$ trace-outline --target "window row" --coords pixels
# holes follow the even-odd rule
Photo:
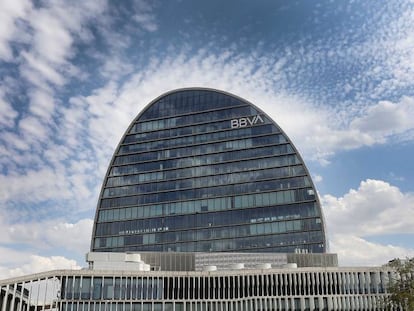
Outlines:
[[[102,210],[99,211],[98,223],[129,220],[133,219],[139,223],[134,224],[134,227],[146,228],[145,223],[150,226],[146,229],[158,227],[156,225],[150,224],[151,220],[141,218],[147,218],[165,216],[172,216],[184,214],[194,214],[204,212],[215,212],[228,210],[235,206],[232,202],[233,198],[229,197],[179,202],[121,208]],[[274,220],[275,216],[278,220],[319,216],[315,202],[289,205],[283,205],[260,207],[249,209],[245,209],[241,212],[237,212],[235,208],[228,212],[233,213],[235,219],[240,220],[240,223],[245,222],[260,222],[269,219]],[[198,217],[203,217],[206,223],[211,223],[218,225],[227,223],[227,217],[232,217],[222,213],[218,214],[215,213],[209,214],[204,213]],[[213,220],[209,219],[213,216]]]
[[[236,118],[242,116],[253,115],[258,113],[254,108],[247,106],[238,104],[238,106],[234,106],[227,108],[208,111],[208,109],[204,109],[204,112],[196,112],[189,114],[172,117],[150,121],[142,121],[148,118],[147,111],[143,113],[137,123],[133,125],[129,132],[130,134],[151,131],[160,130],[180,126],[195,124],[204,122],[207,120],[215,121],[218,120]]]
[[[106,277],[82,277],[71,276],[62,278],[62,283],[61,298],[68,300],[84,300],[88,299],[99,300],[114,300],[127,299],[162,299],[164,292],[163,288],[164,284],[163,278],[149,277],[132,278]]]
[[[230,130],[229,130],[204,134],[185,136],[175,138],[153,141],[123,145],[120,147],[118,152],[121,154],[135,152],[139,152],[169,148],[207,143],[211,142],[229,140],[239,138],[263,135],[272,133],[273,128],[276,133],[276,128],[269,124],[267,125]]]
[[[156,140],[164,139],[168,139],[185,136],[219,131],[229,129],[231,129],[231,120],[227,119],[221,119],[217,121],[210,121],[193,125],[173,128],[149,132],[145,132],[127,135],[123,141],[123,144],[135,143]],[[269,123],[265,117],[260,115],[264,122],[259,124]],[[280,132],[274,125],[272,130],[275,131]]]
[[[276,204],[284,204],[303,201],[315,200],[315,194],[312,188],[302,189],[284,191],[253,194],[242,195],[234,197],[234,204],[235,208],[247,208],[251,207],[271,205]]]
[[[240,132],[236,130],[193,136],[189,136],[168,140],[153,141],[140,144],[121,145],[116,154],[124,154],[135,153],[181,147],[191,147],[197,145],[217,143],[212,146],[205,146],[206,150],[222,151],[230,149],[243,149],[255,146],[265,145],[279,142],[274,139],[275,134],[268,130],[261,132],[262,127],[245,128],[245,133]],[[246,134],[251,129],[257,129],[258,134]],[[219,146],[224,149],[212,149],[213,146]],[[265,125],[271,130],[272,126],[270,125]],[[226,138],[219,138],[219,136],[229,136]],[[209,138],[217,138],[215,139],[207,139]]]
[[[278,190],[310,186],[309,180],[306,176],[294,177],[282,177],[273,175],[267,170],[251,171],[232,175],[233,174],[216,175],[199,178],[192,178],[168,181],[156,183],[150,183],[110,188],[105,189],[102,196],[104,198],[128,196],[161,192],[166,191],[184,191],[187,189],[207,189],[208,188],[218,196],[224,195],[231,192],[226,191],[234,191],[233,194],[242,193],[242,191],[250,192],[259,190]],[[221,187],[223,190],[217,190],[217,187]]]
[[[180,92],[175,92],[159,99],[159,100],[146,109],[141,119],[146,119],[157,118],[174,115],[181,115],[190,112],[197,112],[203,110],[221,109],[224,107],[231,107],[239,105],[244,105],[247,104],[238,99],[228,95],[216,92],[197,90],[188,90]]]
[[[126,197],[108,198],[101,199],[100,208],[106,208],[146,204],[162,202],[188,200],[226,196],[230,193],[235,195],[252,192],[256,192],[269,191],[289,188],[311,186],[308,177],[302,177],[300,178],[295,178],[289,182],[282,180],[275,180],[260,182],[240,184],[217,187],[192,189],[136,195]],[[280,204],[297,202],[310,199],[310,197],[314,198],[313,189],[311,193],[303,189],[297,189],[299,190],[281,191],[274,197],[277,197],[273,204]]]
[[[277,179],[305,175],[306,173],[302,165],[289,167],[274,168],[255,170],[233,173],[191,178],[160,181],[153,183],[139,183],[137,180],[134,185],[128,186],[119,186],[115,188],[111,187],[104,190],[103,197],[105,198],[110,197],[134,195],[135,194],[174,190],[180,190],[188,188],[195,188],[210,187],[240,183],[253,182],[263,180]],[[124,178],[130,182],[135,179],[138,175],[129,175]],[[285,184],[281,184],[280,189],[283,189]],[[291,185],[296,188],[294,181]]]
[[[177,163],[177,168],[172,169],[172,168],[165,169],[162,173],[162,180],[169,180],[183,178],[193,178],[199,176],[203,176],[225,174],[248,170],[257,170],[269,168],[300,164],[300,161],[296,155],[292,154],[277,154],[270,157],[265,157],[234,161],[222,162],[218,162],[211,164],[197,166],[186,168],[180,168],[179,165],[180,161],[176,161],[166,162],[169,164]],[[156,162],[151,162],[138,165],[130,165],[110,168],[109,176],[114,176],[136,174],[142,172],[148,172],[152,170],[164,170],[163,165]],[[139,182],[152,180],[150,179],[145,179],[150,176],[160,176],[158,175],[149,175],[150,173],[146,173],[137,175],[139,176],[143,175],[139,181]],[[285,149],[291,149],[281,147],[281,153]]]
[[[300,164],[295,166],[290,166],[252,170],[217,175],[198,177],[195,173],[193,178],[187,179],[176,179],[166,178],[162,172],[130,175],[108,178],[106,187],[124,187],[128,185],[141,184],[148,185],[149,189],[159,189],[159,191],[189,187],[194,187],[196,188],[206,186],[206,187],[216,185],[238,183],[249,181],[276,178],[292,177],[306,174],[304,167]],[[146,183],[144,182],[154,181],[150,179],[152,176],[156,182],[156,187],[150,186],[154,183]],[[106,189],[109,195],[112,195],[110,189]],[[143,178],[148,176],[148,181]],[[152,190],[148,192],[157,191],[158,190]]]
[[[211,248],[212,250],[210,241],[198,242],[200,243],[195,242],[166,244],[156,244],[150,245],[130,246],[110,247],[98,249],[99,251],[112,252],[129,252],[134,251],[141,252],[145,251],[146,252],[209,252]],[[312,244],[273,246],[263,246],[251,248],[239,249],[225,249],[220,251],[249,252],[272,253],[293,253],[298,251],[298,250],[309,253],[322,253],[326,251],[324,240],[320,242]]]
[[[296,249],[305,249],[311,252],[322,252],[323,250],[315,250],[312,245],[321,245],[318,247],[323,248],[324,237],[322,231],[311,231],[309,232],[291,232],[288,234],[282,234],[276,235],[272,234],[266,235],[259,235],[227,239],[205,240],[180,242],[161,244],[140,244],[135,246],[136,250],[145,251],[163,251],[186,252],[228,252],[230,251],[241,252],[245,251],[260,252],[266,251],[271,252],[283,252],[287,251],[287,247],[290,247],[290,252],[295,252]],[[121,249],[125,246],[126,249],[134,251],[134,244],[128,245],[123,244],[127,238],[133,239],[135,236],[120,236],[118,237],[107,237],[95,238],[94,247],[103,251],[111,251],[117,248]]]
[[[309,231],[322,230],[320,218],[303,219],[287,221],[281,221],[243,225],[228,227],[218,227],[202,229],[192,228],[185,228],[191,230],[179,231],[157,232],[153,233],[137,234],[143,230],[140,228],[120,232],[123,237],[123,245],[134,245],[151,244],[179,242],[180,243],[206,240],[250,237],[258,235],[266,235],[273,234],[276,241],[278,235],[288,233],[303,231]],[[110,233],[107,229],[111,229],[111,224],[99,224],[103,227],[101,231],[108,231],[96,236],[105,237],[115,234],[104,234]],[[278,240],[281,241],[285,241],[285,237]]]
[[[304,272],[269,274],[233,275],[229,276],[212,276],[201,278],[196,277],[178,278],[172,278],[164,279],[164,299],[234,299],[236,298],[272,296],[278,297],[284,296],[337,295],[360,294],[374,294],[383,293],[391,276],[389,273],[380,271],[368,272]]]
[[[168,300],[197,299],[234,299],[250,297],[277,296],[341,295],[358,294],[376,294],[383,293],[391,277],[390,272],[376,271],[368,271],[366,272],[303,272],[289,273],[212,276],[205,277],[191,276],[163,277],[107,276],[103,277],[99,276],[68,276],[62,277],[61,290],[61,300],[135,300],[158,299]]]
[[[278,151],[279,146],[274,144],[287,144],[285,137],[281,134],[278,135],[275,135],[271,142],[264,147],[255,146],[255,148],[249,149],[244,148],[237,150],[226,150],[226,142],[215,143],[210,145],[203,145],[180,148],[169,149],[158,151],[142,153],[126,155],[116,155],[113,165],[120,165],[132,163],[183,158],[188,157],[196,157],[203,162],[208,163],[209,159],[222,159],[215,161],[225,161],[233,159],[242,159],[254,157],[271,155]]]
[[[242,170],[250,169],[249,164],[254,168],[259,167],[257,168],[272,167],[265,163],[272,156],[276,158],[281,155],[284,155],[294,153],[294,151],[290,144],[281,145],[273,146],[271,155],[265,157],[254,154],[254,149],[248,149],[238,154],[230,153],[219,153],[210,155],[186,157],[150,162],[146,162],[113,167],[110,171],[110,176],[124,175],[129,174],[161,170],[167,170],[185,168],[197,167],[209,165],[214,166],[223,163],[222,166],[232,164],[228,162],[236,163],[235,165],[241,161],[245,161],[249,160],[249,162],[242,162],[246,163]],[[249,155],[253,156],[248,158],[244,157]],[[231,155],[235,155],[235,157],[231,159]],[[259,162],[256,164],[253,162]]]
[[[175,215],[171,214],[167,217],[160,217],[147,219],[127,218],[120,222],[104,223],[98,222],[96,229],[96,235],[100,236],[104,235],[133,234],[159,232],[169,230],[179,230],[195,228],[204,228],[234,225],[281,221],[312,217],[320,217],[320,212],[317,208],[314,202],[297,204],[238,210],[231,210],[220,212]],[[124,213],[127,209],[120,209],[118,210],[107,210],[110,212],[118,212],[116,216]]]

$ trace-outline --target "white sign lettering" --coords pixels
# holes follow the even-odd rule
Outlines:
[[[257,116],[248,117],[244,117],[236,119],[232,119],[231,122],[231,128],[238,128],[250,126],[260,123],[264,123],[264,121],[261,115],[255,115]]]

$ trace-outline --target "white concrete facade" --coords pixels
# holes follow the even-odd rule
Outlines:
[[[0,281],[1,291],[0,311],[46,310],[63,310],[67,311],[90,310],[132,311],[173,310],[195,311],[216,310],[224,311],[263,310],[381,310],[381,303],[387,295],[387,285],[393,271],[383,267],[346,268],[342,267],[318,268],[290,268],[252,270],[206,271],[130,271],[108,270],[60,270]],[[21,287],[26,290],[22,295]]]

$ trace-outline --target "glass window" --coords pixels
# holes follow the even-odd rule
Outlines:
[[[106,278],[105,276],[103,287],[103,299],[113,299],[114,297],[114,289],[113,278]]]
[[[100,277],[94,277],[93,280],[93,299],[96,300],[101,299],[102,285],[102,278]]]
[[[279,230],[279,223],[275,222],[273,223],[272,224],[272,231],[273,233],[277,233],[281,232]]]
[[[91,297],[91,277],[84,277],[82,278],[81,291],[81,299],[90,299]]]

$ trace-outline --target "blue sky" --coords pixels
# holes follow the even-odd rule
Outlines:
[[[406,0],[382,1],[241,1],[154,1],[56,0],[48,1],[4,0],[0,5],[0,278],[56,268],[85,266],[84,255],[88,250],[94,214],[102,181],[113,152],[128,125],[148,102],[170,89],[194,86],[212,87],[239,95],[263,109],[283,128],[301,152],[316,183],[324,210],[331,252],[339,253],[340,265],[380,265],[395,257],[414,256],[414,183],[412,157],[414,151],[414,2]]]

